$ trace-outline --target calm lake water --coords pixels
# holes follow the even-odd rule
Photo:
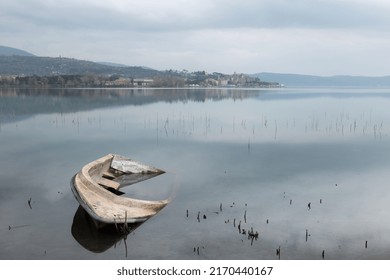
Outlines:
[[[390,224],[388,220],[390,209],[390,90],[382,89],[122,89],[16,90],[1,89],[0,98],[0,259],[280,259],[390,259]],[[128,196],[149,199],[173,198],[172,202],[157,215],[137,227],[126,238],[111,232],[96,231],[72,194],[70,187],[70,179],[83,165],[109,153],[117,153],[166,170],[166,174],[122,189]],[[258,239],[247,235],[252,231],[258,234]]]

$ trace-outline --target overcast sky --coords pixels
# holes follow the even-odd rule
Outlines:
[[[97,61],[108,61],[130,65],[145,66],[161,70],[169,69],[205,70],[209,72],[240,73],[272,72],[310,74],[327,76],[337,74],[378,76],[390,75],[390,0],[182,0],[11,0],[0,0],[0,45],[20,48],[40,56],[60,56]]]

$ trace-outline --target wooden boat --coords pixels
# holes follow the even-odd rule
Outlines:
[[[136,183],[165,173],[164,171],[118,155],[113,154],[109,154],[84,166],[73,178],[71,185],[73,193],[80,204],[93,219],[98,227],[101,227],[108,224],[125,224],[145,221],[156,214],[169,203],[169,200],[149,201],[120,196],[118,194],[123,194],[119,189],[124,186]]]

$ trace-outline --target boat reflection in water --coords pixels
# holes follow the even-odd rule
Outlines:
[[[107,226],[103,228],[97,228],[94,221],[86,211],[80,206],[79,206],[74,216],[72,225],[71,230],[72,235],[77,242],[84,248],[94,253],[102,253],[123,240],[125,244],[126,254],[127,258],[127,246],[126,241],[127,235],[131,233],[141,225],[144,223],[136,223],[128,224],[127,230],[124,229],[123,225],[113,225]]]

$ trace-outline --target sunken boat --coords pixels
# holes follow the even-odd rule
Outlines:
[[[156,214],[169,203],[169,200],[144,200],[121,196],[120,188],[163,174],[165,171],[119,155],[112,154],[108,154],[84,166],[73,178],[71,184],[72,192],[79,203],[84,209],[93,219],[97,227],[99,228],[112,224],[126,224],[143,222]]]

